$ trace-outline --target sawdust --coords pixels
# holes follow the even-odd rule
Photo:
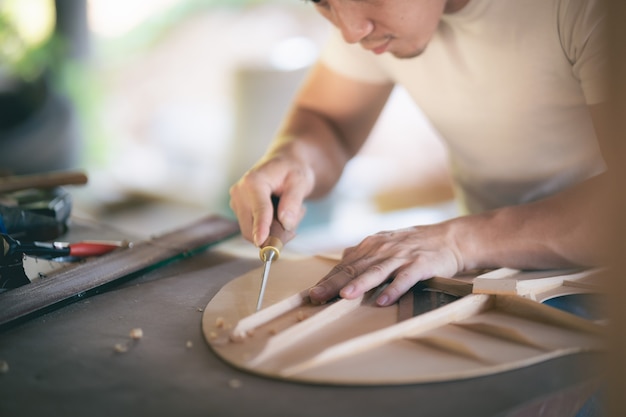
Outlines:
[[[116,343],[113,347],[114,352],[120,354],[125,353],[144,336],[142,328],[134,328],[129,331],[129,338],[131,339],[123,343]]]

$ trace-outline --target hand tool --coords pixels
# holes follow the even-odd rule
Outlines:
[[[4,258],[14,257],[16,255],[27,255],[39,258],[50,259],[65,257],[74,257],[79,258],[102,255],[112,251],[118,248],[132,246],[128,241],[86,241],[74,243],[60,242],[22,242],[13,238],[6,234],[0,234],[0,240],[3,250],[0,254],[0,261]]]
[[[264,264],[263,274],[258,298],[257,302],[256,311],[261,310],[265,290],[272,262],[278,259],[284,244],[295,236],[294,232],[289,231],[284,228],[277,218],[278,197],[272,195],[272,201],[274,209],[274,218],[270,227],[270,231],[269,236],[266,240],[260,247],[260,258]]]

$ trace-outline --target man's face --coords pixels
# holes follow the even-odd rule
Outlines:
[[[411,58],[419,55],[424,51],[437,27],[443,13],[450,7],[449,2],[454,3],[461,1],[465,4],[467,0],[317,0],[313,0],[319,13],[340,30],[346,42],[351,43],[360,43],[362,47],[377,54],[388,52],[399,58]]]

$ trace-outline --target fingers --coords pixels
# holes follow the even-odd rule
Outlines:
[[[311,193],[313,180],[312,175],[300,167],[278,160],[271,160],[252,169],[248,172],[235,184],[230,188],[230,206],[238,220],[242,236],[259,247],[268,238],[271,225],[275,216],[286,231],[294,232],[305,214],[304,199]],[[275,210],[271,200],[272,196],[279,196],[279,203]]]
[[[346,249],[342,261],[337,265],[309,291],[310,301],[323,303],[337,296],[348,299],[353,299],[386,282],[390,282],[377,297],[376,303],[381,306],[387,306],[393,304],[417,282],[437,276],[450,277],[459,272],[459,263],[452,250],[447,247],[444,239],[439,238],[439,229],[431,229],[438,233],[428,237],[416,229],[408,229],[395,232],[377,234],[364,239],[358,246]]]
[[[274,217],[274,208],[270,196],[265,197],[264,195],[257,195],[251,199],[252,203],[252,242],[257,246],[261,246],[262,243],[265,242],[269,235],[269,231]]]
[[[283,192],[279,197],[279,202],[276,215],[278,220],[286,230],[293,232],[304,217],[306,210],[303,203],[305,196],[303,187],[291,187],[287,183]]]
[[[273,207],[270,198],[271,192],[269,187],[263,187],[255,184],[253,179],[246,175],[237,183],[230,188],[230,206],[237,218],[243,237],[257,245],[264,241],[267,237],[273,216]]]
[[[339,264],[315,286],[309,290],[309,295],[312,301],[318,303],[324,303],[337,296],[347,299],[356,298],[391,279],[389,284],[381,293],[376,300],[376,304],[380,306],[387,306],[396,302],[405,293],[419,281],[430,278],[433,274],[425,274],[416,268],[406,267],[397,267],[398,261],[389,260],[380,264],[373,264],[366,267],[361,273],[358,266],[352,265]]]
[[[352,265],[340,263],[333,268],[320,282],[309,291],[309,295],[312,301],[315,302],[323,303],[337,296],[342,288],[343,288],[349,283],[356,279],[359,275],[358,269]]]
[[[380,306],[387,306],[397,302],[400,297],[407,292],[418,282],[427,279],[432,278],[434,274],[426,274],[417,270],[413,270],[416,268],[407,267],[398,270],[392,282],[383,291],[376,300],[376,303]]]

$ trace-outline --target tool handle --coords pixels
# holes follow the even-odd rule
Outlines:
[[[260,257],[262,261],[266,262],[271,256],[271,260],[275,260],[279,258],[280,254],[285,242],[291,239],[296,234],[286,231],[278,221],[274,220],[270,229],[270,235],[261,246],[260,251]],[[272,254],[269,252],[275,252]]]
[[[79,185],[86,184],[88,179],[85,173],[77,171],[65,171],[61,172],[54,172],[39,174],[34,174],[5,177],[0,177],[0,193],[4,193],[8,192],[17,191],[29,188],[51,188],[66,185]]]
[[[104,243],[90,242],[81,242],[77,243],[70,244],[69,249],[69,256],[83,257],[98,256],[103,255],[121,247],[121,245],[117,244]]]
[[[286,230],[278,220],[277,217],[277,209],[279,200],[277,196],[272,196],[272,201],[274,209],[274,218],[270,227],[269,236],[266,240],[260,247],[260,257],[264,262],[268,260],[269,253],[270,251],[274,252],[272,256],[273,261],[278,258],[285,243],[292,239],[295,235],[295,232]]]
[[[110,252],[121,247],[127,247],[131,245],[126,242],[114,242],[104,241],[100,242],[94,241],[88,241],[69,244],[65,244],[57,242],[22,242],[13,238],[6,234],[0,234],[0,263],[5,258],[11,258],[18,256],[28,255],[30,256],[51,259],[64,256],[73,256],[80,257],[99,256]]]

